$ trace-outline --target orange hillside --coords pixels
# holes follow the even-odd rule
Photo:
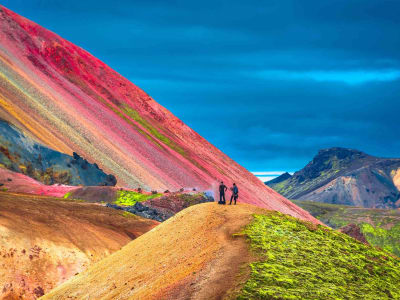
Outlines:
[[[70,202],[59,198],[12,193],[0,192],[0,287],[0,299],[35,299],[63,282],[75,274],[83,271],[90,265],[119,249],[133,239],[155,227],[159,222],[145,219],[119,211],[93,204]]]

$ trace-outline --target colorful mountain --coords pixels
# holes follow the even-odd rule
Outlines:
[[[344,234],[321,225],[317,225],[275,212],[267,211],[251,205],[241,204],[231,207],[222,206],[215,203],[204,203],[187,208],[125,246],[120,250],[107,257],[48,293],[42,299],[69,299],[245,299],[398,299],[400,295],[398,284],[400,277],[400,260],[383,251],[362,243]]]
[[[132,240],[155,227],[158,222],[141,218],[128,213],[111,209],[94,204],[82,203],[53,197],[0,192],[0,299],[35,299],[77,274],[83,271],[89,266],[116,251]]]
[[[287,198],[335,204],[340,204],[374,208],[400,208],[400,159],[380,158],[369,155],[357,150],[342,148],[321,149],[314,159],[301,170],[295,173],[290,177],[283,180],[265,182],[271,187]]]
[[[31,138],[27,136],[16,127],[0,119],[0,167],[24,174],[47,185],[59,184],[70,185],[90,185],[88,186],[108,185],[115,186],[116,180],[114,176],[105,174],[96,164],[92,164],[75,153],[71,156],[55,151],[36,142]]]
[[[107,172],[115,175],[120,186],[161,191],[168,189],[172,191],[182,188],[195,188],[200,191],[216,191],[220,179],[229,185],[236,181],[240,191],[240,201],[257,205],[316,222],[309,214],[266,186],[254,176],[200,136],[136,86],[86,51],[49,31],[4,7],[0,7],[0,74],[2,83],[0,89],[0,116],[14,125],[39,142],[53,149],[66,154],[78,153]]]

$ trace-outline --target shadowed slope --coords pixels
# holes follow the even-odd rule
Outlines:
[[[83,271],[90,265],[117,250],[127,243],[156,226],[157,222],[93,204],[78,203],[57,198],[0,192],[0,285],[2,289],[0,297],[8,295],[12,299],[34,299],[58,285],[77,273]]]
[[[105,174],[96,164],[92,164],[75,153],[71,156],[59,152],[46,147],[38,143],[26,136],[19,129],[0,119],[0,166],[26,175],[48,185],[55,184],[75,185],[108,186],[115,186],[116,180],[114,176]]]
[[[3,7],[0,7],[0,22],[1,26],[0,43],[0,115],[17,126],[24,129],[38,140],[54,149],[69,154],[75,151],[92,162],[97,162],[101,168],[117,177],[119,184],[134,188],[140,186],[148,190],[176,190],[182,187],[196,187],[199,191],[210,190],[216,191],[219,179],[228,184],[235,182],[239,185],[241,201],[280,211],[304,219],[314,220],[310,215],[267,187],[253,175],[213,146],[137,87],[87,52],[51,32]]]

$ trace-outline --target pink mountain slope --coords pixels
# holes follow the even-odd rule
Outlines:
[[[23,174],[14,172],[0,167],[0,191],[15,193],[22,193],[40,195],[44,195],[58,197],[63,197],[67,193],[79,188],[80,187],[75,186],[59,185],[46,185],[31,178]]]
[[[104,170],[117,176],[119,186],[136,187],[140,186],[149,190],[174,190],[184,187],[190,187],[217,192],[218,181],[222,180],[228,185],[236,182],[240,190],[240,201],[283,212],[300,218],[318,222],[307,213],[265,185],[258,179],[200,136],[136,86],[86,51],[55,34],[5,8],[0,6],[0,116],[20,128],[40,142],[56,150],[69,154],[75,151],[91,162],[95,162]]]

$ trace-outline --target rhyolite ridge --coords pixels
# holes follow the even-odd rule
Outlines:
[[[370,208],[400,208],[400,159],[396,158],[380,158],[372,156],[357,150],[344,148],[330,148],[322,150],[302,169],[296,172],[292,176],[282,180],[269,181],[265,183],[274,189],[284,196],[290,199],[304,200],[335,204],[341,204],[365,207]]]
[[[59,184],[70,185],[78,185],[101,186],[105,185],[114,186],[116,183],[116,179],[113,175],[104,173],[96,164],[92,164],[74,152],[72,156],[53,150],[38,143],[31,138],[27,136],[17,128],[5,121],[0,119],[0,167],[16,172],[21,173],[47,185]]]
[[[199,191],[208,191],[217,192],[218,182],[222,180],[229,186],[234,182],[240,187],[240,201],[283,212],[302,219],[318,222],[311,215],[263,184],[260,180],[208,142],[139,88],[86,51],[35,23],[0,5],[0,74],[1,78],[0,99],[0,116],[48,147],[66,154],[78,153],[89,161],[96,162],[105,172],[115,175],[119,186],[130,188],[142,188],[147,191],[178,190],[182,188],[195,188]]]

